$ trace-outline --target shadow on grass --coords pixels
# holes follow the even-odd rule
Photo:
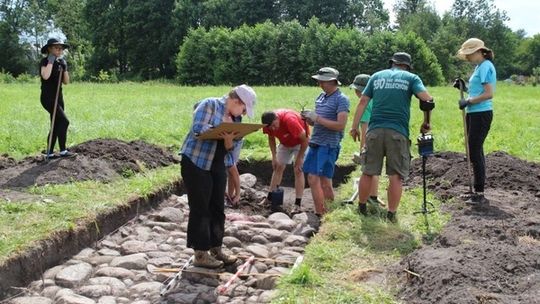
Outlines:
[[[403,228],[397,224],[388,223],[380,218],[378,217],[369,216],[362,219],[360,229],[351,234],[352,238],[356,244],[366,246],[371,251],[388,253],[397,252],[401,255],[406,255],[418,248],[419,242],[415,237],[411,231]]]

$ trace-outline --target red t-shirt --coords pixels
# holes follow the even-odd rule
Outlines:
[[[292,110],[283,109],[275,111],[275,112],[279,121],[279,128],[276,130],[272,130],[267,127],[263,127],[263,133],[268,135],[273,136],[279,139],[280,143],[287,147],[293,147],[301,143],[301,141],[299,137],[302,132],[306,132],[306,136],[309,136],[309,128],[306,122],[301,118],[300,114]]]

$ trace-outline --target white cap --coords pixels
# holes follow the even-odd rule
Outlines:
[[[255,104],[256,100],[256,93],[250,86],[243,84],[242,85],[235,87],[234,90],[246,107],[246,111],[247,115],[249,118],[253,118],[253,108]]]

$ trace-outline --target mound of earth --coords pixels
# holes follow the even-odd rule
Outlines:
[[[58,184],[76,181],[88,180],[109,181],[120,176],[125,176],[145,169],[151,169],[163,166],[167,166],[178,162],[174,155],[157,146],[141,141],[126,142],[114,139],[97,139],[82,143],[71,148],[70,150],[77,153],[77,157],[65,158],[56,158],[45,162],[42,156],[28,157],[18,162],[6,156],[0,157],[0,188],[11,189],[22,188],[35,185]]]
[[[503,152],[496,152],[486,156],[487,173],[486,196],[491,202],[487,207],[469,207],[458,196],[468,191],[468,180],[467,167],[463,153],[437,153],[427,160],[426,171],[429,187],[439,197],[447,201],[442,207],[444,212],[450,213],[452,217],[439,236],[430,244],[414,252],[401,261],[399,269],[407,269],[419,275],[419,277],[412,275],[402,282],[401,299],[409,303],[539,303],[540,295],[540,165],[515,158]],[[414,171],[409,182],[413,186],[422,186],[421,160],[417,159],[413,164]]]

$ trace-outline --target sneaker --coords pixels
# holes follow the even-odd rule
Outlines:
[[[474,206],[488,206],[489,204],[489,200],[482,194],[473,194],[470,199],[465,202],[466,204]]]
[[[50,159],[50,158],[54,158],[58,156],[53,152],[55,151],[52,151],[49,153],[48,154],[46,150],[42,150],[41,153],[43,156]]]
[[[60,157],[73,157],[77,155],[77,153],[66,150],[59,152]]]
[[[358,204],[358,213],[362,215],[366,216],[368,215],[367,208],[367,203],[363,203]]]
[[[396,222],[397,224],[397,221],[396,212],[387,211],[387,217],[386,217],[388,221],[395,224]]]
[[[458,196],[462,199],[466,200],[471,199],[474,194],[473,192],[468,192],[461,194]]]

